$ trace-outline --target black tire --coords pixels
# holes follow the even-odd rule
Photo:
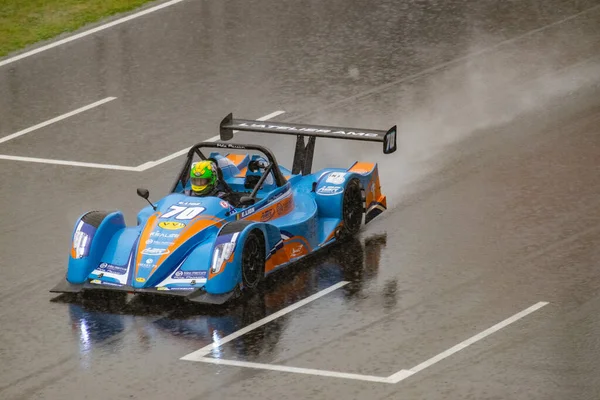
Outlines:
[[[353,178],[348,183],[345,188],[342,209],[342,217],[343,223],[342,232],[342,236],[352,236],[359,232],[362,221],[364,209],[362,196],[359,179]]]
[[[257,230],[253,230],[249,234],[245,241],[242,256],[241,269],[242,267],[242,276],[244,287],[248,289],[252,289],[256,288],[264,276],[265,266],[265,241],[261,232]]]

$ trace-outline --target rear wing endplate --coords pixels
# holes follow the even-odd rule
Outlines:
[[[394,153],[397,149],[396,139],[397,129],[396,125],[387,130],[362,129],[330,126],[275,122],[268,122],[256,120],[234,119],[231,112],[220,122],[220,139],[224,141],[232,140],[234,131],[243,131],[293,135],[297,136],[292,173],[306,175],[311,173],[315,141],[317,137],[376,142],[381,142],[384,154]],[[306,145],[304,141],[305,136],[310,138]]]

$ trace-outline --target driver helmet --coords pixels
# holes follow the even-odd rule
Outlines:
[[[191,188],[195,194],[202,195],[209,193],[214,189],[217,183],[217,167],[212,161],[204,160],[192,164],[190,172]]]

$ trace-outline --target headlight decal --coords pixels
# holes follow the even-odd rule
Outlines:
[[[222,269],[225,263],[229,260],[233,253],[235,249],[235,245],[240,232],[237,232],[232,235],[226,235],[219,238],[213,252],[213,256],[210,270],[211,274],[218,274]]]
[[[96,231],[96,228],[91,225],[84,222],[80,221],[74,233],[73,237],[72,252],[73,258],[80,259],[84,257],[88,256],[90,248],[91,242]]]

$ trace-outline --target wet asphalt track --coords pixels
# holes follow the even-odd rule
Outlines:
[[[353,242],[268,281],[261,293],[226,310],[199,308],[166,301],[155,302],[114,298],[70,301],[47,292],[64,274],[71,230],[76,217],[90,209],[123,209],[130,224],[144,202],[135,195],[135,187],[148,187],[154,200],[167,191],[184,158],[180,157],[141,172],[133,172],[0,160],[0,247],[0,399],[112,398],[251,399],[345,398],[401,399],[599,399],[600,262],[600,5],[597,1],[441,2],[326,2],[188,1],[0,68],[0,133],[3,137],[112,95],[117,100],[1,144],[0,154],[132,166],[156,160],[217,134],[216,125],[228,113],[252,119],[280,110],[287,111],[278,120],[383,128],[398,123],[400,151],[385,158],[378,147],[321,139],[314,166],[349,164],[357,158],[378,160],[391,211],[371,225]],[[342,280],[351,283],[218,348],[210,357],[385,377],[419,364],[542,300],[545,306],[497,332],[395,384],[181,361],[182,357]],[[246,133],[234,139],[268,144],[283,163],[290,163],[292,139]]]

